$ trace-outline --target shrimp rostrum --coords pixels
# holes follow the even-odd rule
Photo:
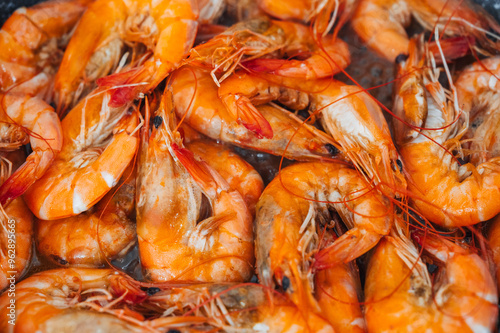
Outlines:
[[[182,140],[179,133],[174,130],[174,117],[167,91],[154,117],[152,130],[150,136],[148,127],[144,127],[144,136],[139,160],[137,194],[137,231],[141,261],[146,277],[154,281],[181,280],[190,280],[210,282],[237,281],[245,281],[252,276],[254,258],[253,243],[252,217],[242,196],[236,189],[231,188],[225,180],[212,168],[206,162],[196,159],[192,153],[183,147]]]
[[[399,63],[399,78],[405,77],[396,88],[395,113],[405,121],[405,126],[399,125],[395,127],[400,151],[409,179],[408,183],[412,199],[420,213],[431,221],[447,227],[470,225],[490,219],[500,212],[500,165],[498,143],[498,133],[500,117],[498,105],[500,99],[498,77],[500,70],[500,57],[486,59],[465,69],[456,81],[455,85],[451,84],[451,91],[445,90],[438,81],[439,69],[435,67],[432,56],[423,52],[421,61],[417,52],[419,42],[415,40],[409,58]],[[418,71],[418,75],[406,74]]]

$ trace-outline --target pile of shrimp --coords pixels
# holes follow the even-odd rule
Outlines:
[[[0,30],[0,332],[492,332],[498,330],[500,271],[500,24],[480,7],[467,0],[50,0],[15,11]],[[359,54],[380,64],[387,75],[376,83],[366,79],[375,69],[362,64]]]

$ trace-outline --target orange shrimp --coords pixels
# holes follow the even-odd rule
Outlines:
[[[29,93],[33,95],[39,94],[40,97],[49,97],[51,82],[59,62],[58,54],[60,45],[70,32],[88,5],[92,0],[53,0],[44,2],[29,8],[22,7],[15,11],[4,24],[0,33],[0,47],[2,51],[0,55],[0,85],[3,92]]]
[[[32,184],[44,175],[61,149],[63,140],[62,135],[61,123],[53,108],[38,97],[21,96],[10,93],[5,95],[0,95],[1,110],[0,115],[0,131],[2,135],[0,149],[9,150],[16,149],[27,142],[28,137],[33,151],[26,160],[0,187],[0,205],[6,205],[12,200],[23,194]]]
[[[292,22],[271,20],[262,18],[238,23],[207,42],[193,48],[190,52],[188,62],[194,64],[200,64],[213,68],[212,75],[218,84],[231,74],[238,65],[242,63],[245,68],[289,77],[296,77],[306,79],[322,78],[334,75],[350,64],[350,54],[347,44],[338,38],[324,37],[318,43],[307,26]],[[218,78],[214,75],[218,72],[222,72],[222,76]],[[273,58],[259,58],[268,54]],[[299,59],[290,59],[297,56]]]
[[[185,315],[192,313],[201,318],[205,318],[205,322],[187,327],[186,325],[178,326],[179,329],[188,328],[200,330],[218,329],[228,332],[291,333],[296,332],[312,332],[331,333],[335,332],[324,317],[318,314],[310,313],[304,313],[284,296],[275,292],[269,292],[264,288],[256,284],[200,284],[168,288],[160,291],[148,298],[148,302],[160,307],[166,313],[174,318],[184,318],[187,322],[192,316]],[[163,319],[168,323],[169,316],[152,320],[152,324],[156,327],[160,327]]]
[[[369,262],[365,286],[366,308],[365,315],[369,332],[490,332],[494,330],[498,314],[498,299],[495,283],[485,261],[472,251],[451,242],[430,234],[426,235],[422,232],[415,233],[416,238],[438,267],[438,271],[431,277],[424,262],[419,255],[419,250],[401,232],[382,239]]]
[[[139,160],[137,198],[137,231],[141,261],[146,278],[156,281],[166,281],[175,279],[214,282],[247,280],[252,276],[254,258],[253,243],[252,217],[241,195],[229,186],[225,180],[205,162],[196,160],[191,152],[183,148],[179,133],[173,131],[174,121],[166,108],[170,106],[167,91],[153,121],[154,127],[149,139],[144,138]],[[202,192],[209,201],[202,206]]]
[[[281,170],[280,174],[266,187],[257,204],[256,229],[256,249],[257,269],[262,284],[271,287],[277,285],[287,292],[297,305],[319,303],[316,307],[326,314],[332,325],[340,331],[364,331],[364,322],[358,299],[359,283],[350,267],[346,264],[370,250],[384,235],[388,234],[392,223],[392,218],[388,213],[388,205],[385,199],[375,191],[370,191],[368,185],[356,171],[341,164],[333,163],[304,163],[293,165]],[[330,224],[332,219],[328,208],[334,208],[350,230],[336,240]]]
[[[425,119],[419,116],[417,129],[400,126],[404,133],[396,133],[397,137],[406,138],[400,145],[400,151],[409,179],[409,189],[412,193],[413,203],[422,215],[434,223],[449,227],[470,225],[490,219],[500,212],[500,207],[496,204],[500,199],[500,178],[499,153],[496,140],[500,115],[497,111],[500,94],[498,94],[498,81],[500,57],[482,61],[488,70],[483,69],[480,64],[475,64],[463,71],[450,92],[446,91],[438,81],[439,70],[433,66],[432,56],[427,53],[422,55],[424,59],[418,63],[425,67],[412,67],[410,62],[400,62],[399,76],[403,77],[409,72],[417,70],[421,72],[421,85],[425,90],[415,88],[413,102],[396,104],[395,113],[405,120],[412,114],[422,114],[419,107],[427,108]],[[396,93],[400,95],[406,94],[409,90],[402,86]],[[464,105],[463,110],[458,105]]]
[[[135,224],[131,219],[135,209],[135,172],[132,174],[133,164],[124,173],[121,179],[125,178],[116,188],[116,193],[112,190],[95,206],[93,210],[84,212],[76,216],[63,219],[48,221],[38,220],[36,231],[37,248],[39,253],[58,265],[76,267],[97,267],[105,265],[107,261],[122,257],[136,242]]]
[[[14,284],[23,274],[30,261],[32,253],[33,223],[33,216],[24,202],[21,196],[12,201],[9,205],[1,210],[0,217],[1,228],[0,229],[0,290],[4,289],[10,284]],[[0,171],[0,177],[6,179],[9,175],[9,169],[15,168],[23,163],[25,155],[21,150],[9,153],[5,152],[1,152]]]
[[[411,23],[411,11],[406,1],[394,0],[360,0],[351,20],[351,26],[359,37],[371,48],[390,61],[394,61],[398,55],[408,53],[409,40],[405,28]]]
[[[338,24],[336,30],[337,31],[341,28],[344,23],[349,19],[357,5],[358,0],[328,0],[324,1],[306,0],[296,0],[292,1],[276,0],[258,0],[259,7],[267,13],[282,20],[299,20],[305,23],[314,21],[313,27],[315,32],[322,34],[326,34],[330,31],[338,16],[339,16]]]
[[[186,143],[186,148],[205,161],[218,173],[225,179],[230,187],[237,190],[242,196],[252,216],[255,216],[255,206],[263,190],[264,186],[263,181],[259,173],[247,162],[229,148],[223,145],[207,140],[196,140]]]
[[[58,102],[58,110],[64,110],[75,102],[76,96],[75,92],[89,87],[97,79],[107,74],[118,65],[124,43],[142,43],[154,54],[143,63],[125,72],[115,74],[99,81],[99,85],[113,89],[110,101],[111,108],[121,106],[155,87],[162,80],[179,64],[192,45],[196,34],[198,13],[194,1],[188,0],[168,0],[162,1],[140,0],[127,1],[121,0],[97,0],[86,11],[76,29],[67,47],[60,67],[55,79],[55,91]]]
[[[141,315],[125,308],[122,304],[126,301],[146,299],[146,293],[134,287],[122,276],[115,271],[108,269],[79,269],[71,268],[45,271],[33,275],[16,285],[15,295],[4,292],[0,298],[0,331],[7,333],[30,332],[113,332],[122,333],[131,332],[135,333],[156,332]]]
[[[89,209],[103,197],[116,184],[136,153],[139,145],[138,130],[140,126],[138,112],[126,107],[112,108],[107,106],[109,98],[107,93],[98,92],[84,99],[62,120],[63,138],[63,148],[44,176],[29,188],[24,197],[32,212],[40,219],[49,220],[67,217],[76,215]]]
[[[239,110],[238,114],[249,121],[244,120],[241,125],[235,122],[235,117],[227,110],[218,96],[217,87],[210,77],[208,71],[192,67],[183,67],[173,74],[171,84],[171,90],[173,94],[175,111],[177,116],[199,132],[211,138],[242,147],[258,150],[277,155],[282,155],[290,159],[307,160],[333,157],[339,150],[332,144],[333,140],[325,134],[314,127],[306,124],[302,124],[302,121],[291,113],[274,106],[262,106],[256,111],[249,111],[247,118],[245,114],[246,110]],[[272,139],[253,134],[262,131],[275,133]],[[266,121],[259,123],[252,115],[257,114]]]
[[[375,182],[383,192],[391,196],[400,196],[406,189],[406,181],[402,172],[403,165],[393,143],[388,125],[380,108],[377,104],[366,92],[355,86],[350,86],[338,81],[327,79],[306,81],[259,74],[236,73],[222,83],[218,94],[231,113],[236,113],[240,109],[251,109],[256,112],[254,104],[266,103],[272,100],[277,100],[288,107],[299,110],[308,106],[310,112],[318,113],[324,128],[333,138],[342,151],[358,168],[366,173],[368,179]]]

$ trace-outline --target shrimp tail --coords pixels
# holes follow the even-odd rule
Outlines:
[[[273,135],[273,131],[271,126],[267,120],[253,105],[249,98],[242,96],[237,96],[229,94],[222,99],[227,108],[237,119],[239,123],[252,132],[259,138],[263,138],[272,139]]]
[[[347,263],[367,252],[377,244],[383,235],[369,232],[360,228],[353,228],[348,231],[329,246],[319,251],[315,257],[314,268],[318,270],[329,268],[341,263]]]
[[[187,170],[197,183],[204,188],[208,187],[208,184],[212,182],[213,177],[209,167],[206,162],[197,160],[192,152],[185,148],[179,147],[176,143],[172,143],[171,147],[174,151],[175,155],[180,162]]]
[[[34,172],[37,168],[39,162],[40,156],[33,154],[28,157],[26,162],[13,174],[0,186],[0,204],[4,206],[10,203],[14,199],[18,197],[24,193],[38,178],[33,176]]]

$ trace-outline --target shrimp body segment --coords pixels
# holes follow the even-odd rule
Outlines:
[[[293,165],[284,169],[265,189],[257,205],[256,228],[256,249],[257,267],[261,283],[272,288],[276,284],[286,291],[297,305],[308,304],[317,311],[320,307],[324,313],[330,313],[332,324],[336,329],[360,331],[364,330],[363,317],[359,307],[356,280],[347,263],[360,256],[376,245],[383,236],[388,233],[392,222],[391,218],[387,213],[387,204],[382,196],[367,190],[367,184],[356,171],[341,164],[329,163],[304,163]],[[327,208],[334,208],[350,230],[336,240],[330,225],[332,219]]]
[[[25,200],[30,208],[38,218],[45,220],[57,219],[76,215],[89,209],[103,197],[118,181],[126,168],[135,155],[139,146],[138,130],[140,126],[138,112],[125,107],[117,108],[109,108],[107,104],[108,98],[106,94],[95,94],[98,96],[88,97],[80,102],[64,119],[62,123],[64,144],[60,153],[45,175],[32,186],[25,194]]]
[[[425,91],[418,89],[413,90],[421,96],[413,100],[420,100],[420,105],[427,109],[425,119],[421,119],[421,127],[429,129],[420,131],[405,127],[404,133],[396,133],[396,137],[405,138],[400,145],[400,151],[407,171],[410,177],[409,188],[415,195],[414,202],[420,213],[431,221],[447,227],[471,225],[489,219],[500,213],[500,207],[496,203],[500,201],[500,172],[498,143],[496,139],[500,122],[498,83],[500,57],[482,60],[488,71],[477,64],[465,69],[457,80],[455,84],[458,100],[454,103],[450,98],[451,93],[446,92],[438,82],[439,70],[433,69],[430,62],[422,62],[428,66],[422,70],[422,81]],[[416,113],[417,104],[401,105],[394,110],[399,115]],[[400,70],[400,76],[416,68],[405,68],[408,63],[402,62]],[[452,154],[458,151],[456,159]],[[464,106],[460,110],[457,106]]]
[[[136,236],[135,225],[131,218],[135,210],[135,173],[131,174],[132,168],[129,167],[121,177],[126,179],[118,184],[116,194],[113,188],[106,196],[105,195],[93,209],[71,217],[55,220],[38,220],[36,234],[38,252],[58,265],[76,267],[98,267],[107,264],[106,259],[111,260],[123,256],[135,243]]]
[[[419,237],[424,248],[438,264],[439,270],[432,280],[423,261],[419,256],[419,252],[410,240],[397,237],[388,237],[381,241],[371,259],[369,264],[365,286],[366,306],[366,319],[369,332],[406,332],[410,331],[443,332],[493,332],[498,312],[497,304],[498,300],[495,283],[485,261],[476,254],[453,243],[430,235],[424,236],[423,232]]]
[[[318,159],[322,157],[333,157],[330,148],[335,148],[332,144],[333,140],[322,132],[312,126],[305,124],[291,113],[277,107],[266,105],[260,106],[258,110],[249,114],[257,113],[265,120],[266,124],[252,123],[257,125],[252,132],[245,124],[239,124],[235,121],[234,112],[229,112],[219,97],[217,87],[211,78],[208,71],[188,66],[181,68],[174,73],[171,88],[173,95],[175,111],[177,116],[199,132],[211,138],[242,147],[262,151],[276,155],[283,155],[289,159],[306,160]],[[274,134],[272,138],[259,137],[254,134],[256,127],[268,126]]]
[[[64,109],[74,103],[74,93],[82,82],[86,85],[107,74],[118,65],[124,43],[141,43],[154,54],[149,59],[124,73],[118,73],[100,81],[98,85],[113,88],[109,106],[117,107],[121,106],[137,97],[139,93],[148,91],[156,86],[183,58],[193,44],[197,28],[197,10],[194,2],[187,0],[169,0],[161,1],[139,0],[128,1],[120,0],[97,0],[89,8],[82,17],[68,45],[55,81],[55,90],[58,97],[58,107]]]
[[[137,230],[141,260],[146,277],[154,281],[187,280],[212,282],[233,281],[244,281],[251,277],[254,258],[253,245],[252,217],[240,193],[230,187],[221,176],[204,162],[196,160],[193,154],[183,147],[179,133],[172,131],[173,121],[164,110],[166,104],[162,103],[155,117],[157,121],[149,140],[145,140],[140,154],[138,174]],[[209,206],[203,200],[202,193],[207,197]]]
[[[1,95],[0,131],[3,142],[0,147],[6,150],[16,149],[21,145],[27,143],[27,134],[33,151],[27,158],[26,162],[19,167],[0,187],[0,202],[3,206],[22,194],[36,181],[42,177],[51,165],[57,154],[62,150],[63,139],[61,123],[53,108],[38,97],[22,96],[15,94]],[[22,125],[22,130],[18,128]]]

